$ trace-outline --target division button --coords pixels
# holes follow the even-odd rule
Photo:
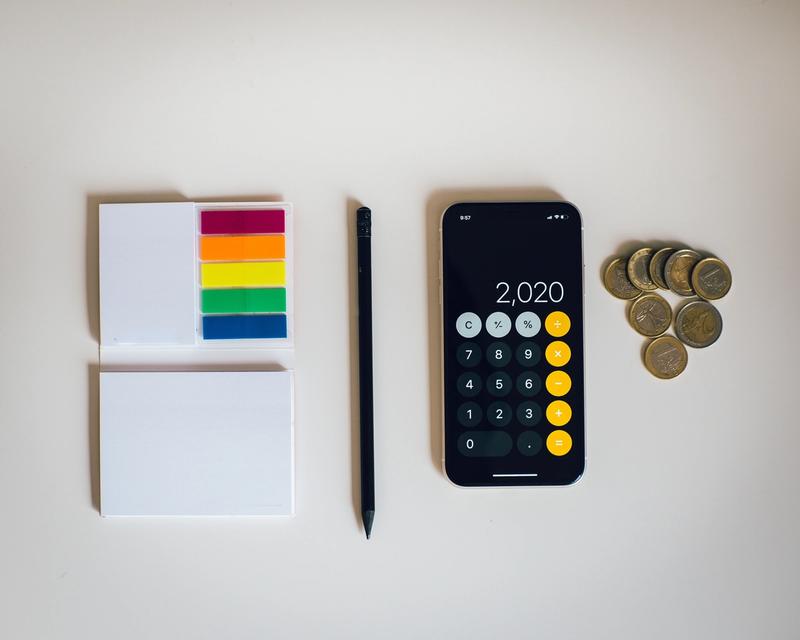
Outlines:
[[[511,378],[506,372],[497,372],[490,375],[487,380],[487,390],[490,395],[497,397],[503,397],[509,394],[511,390]]]
[[[570,405],[562,400],[556,400],[549,404],[546,410],[546,416],[548,421],[555,426],[564,426],[570,421],[572,413]]]
[[[545,358],[549,364],[555,367],[561,367],[567,364],[571,357],[571,351],[568,345],[562,341],[553,341],[545,348]]]
[[[566,395],[571,388],[571,379],[569,375],[562,370],[553,370],[547,377],[545,381],[546,388],[549,394],[558,397]]]
[[[535,426],[537,424],[541,421],[542,413],[541,407],[535,401],[525,401],[518,406],[516,414],[518,422],[524,426],[529,427]]]
[[[481,378],[475,373],[470,372],[461,374],[457,381],[457,388],[460,394],[465,397],[474,397],[480,392],[482,385]]]
[[[487,420],[492,426],[499,427],[504,427],[508,425],[512,418],[512,411],[510,406],[504,402],[498,401],[491,403],[487,409]]]
[[[561,311],[553,311],[545,318],[545,328],[550,335],[556,337],[561,337],[567,334],[571,326],[571,322],[567,314]]]
[[[566,431],[560,430],[555,430],[548,435],[546,442],[547,449],[552,454],[556,456],[562,456],[568,453],[572,447],[572,438]]]
[[[502,312],[494,312],[487,317],[486,324],[486,330],[492,337],[499,338],[506,336],[510,332],[511,326],[511,321],[508,315]]]
[[[457,448],[462,455],[469,457],[501,457],[507,455],[512,450],[513,442],[509,434],[503,431],[496,431],[468,431],[463,433],[457,440]]]
[[[525,431],[520,434],[517,440],[517,449],[522,455],[529,456],[533,456],[540,452],[543,444],[541,436],[537,433],[533,431]]]
[[[532,397],[540,392],[542,384],[539,375],[531,371],[525,371],[518,376],[516,386],[519,393],[526,397]]]
[[[505,366],[510,362],[511,356],[511,351],[509,346],[503,342],[494,342],[487,346],[486,354],[487,360],[493,367],[501,367]]]
[[[474,367],[480,362],[481,356],[481,351],[478,344],[471,342],[467,342],[459,345],[456,355],[457,360],[460,365],[466,367]]]
[[[537,335],[541,327],[541,321],[538,315],[531,311],[526,311],[517,316],[515,323],[515,327],[518,334],[523,337],[529,338]]]
[[[519,364],[525,367],[531,367],[537,365],[541,358],[541,349],[535,342],[529,341],[525,341],[518,346],[516,352],[516,358]]]
[[[470,312],[463,313],[457,318],[456,325],[457,332],[463,337],[468,339],[477,336],[480,332],[482,326],[480,318],[477,314]]]
[[[460,424],[465,427],[474,427],[478,425],[482,418],[482,411],[479,405],[475,402],[470,401],[460,405],[457,411],[457,419]]]

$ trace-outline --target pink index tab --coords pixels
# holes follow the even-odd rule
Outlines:
[[[252,234],[285,233],[285,211],[281,209],[215,209],[201,211],[201,234],[207,235],[214,234]]]

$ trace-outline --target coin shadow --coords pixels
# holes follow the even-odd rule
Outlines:
[[[427,259],[428,307],[428,339],[430,410],[430,448],[431,460],[435,468],[443,472],[443,428],[442,367],[441,312],[439,300],[440,221],[443,213],[450,205],[459,202],[485,202],[564,201],[562,195],[549,187],[535,187],[481,188],[444,188],[433,191],[427,199],[425,218]]]

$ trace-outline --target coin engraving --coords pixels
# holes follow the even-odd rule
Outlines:
[[[672,312],[669,303],[663,298],[656,294],[646,294],[636,299],[631,306],[629,313],[629,320],[634,329],[641,334],[650,337],[661,335],[669,328],[672,320]]]
[[[669,287],[665,279],[664,272],[664,267],[667,260],[676,250],[670,247],[666,247],[656,251],[653,255],[650,262],[649,269],[650,276],[654,283],[660,288],[665,290],[669,290]]]
[[[613,295],[618,298],[627,300],[635,298],[641,294],[641,290],[634,286],[628,278],[626,265],[626,261],[622,258],[614,258],[606,268],[604,275],[604,284],[607,290]]]
[[[730,269],[724,262],[716,258],[706,258],[699,261],[694,268],[691,275],[691,279],[693,287],[699,296],[708,300],[715,300],[724,297],[728,292],[731,286],[732,280]]]
[[[649,343],[646,349],[644,358],[647,369],[655,376],[662,379],[670,379],[675,377],[685,370],[688,360],[688,354],[683,344],[672,336],[660,336]]]
[[[677,314],[675,324],[675,332],[679,339],[689,346],[696,348],[704,348],[710,346],[720,337],[722,329],[722,319],[718,310],[711,303],[704,301],[694,301],[684,306]]]
[[[694,295],[694,291],[691,281],[691,273],[696,264],[701,260],[701,256],[697,252],[690,249],[683,249],[675,252],[667,259],[664,270],[665,276],[665,280],[671,290],[675,293],[682,296],[689,296]]]
[[[646,247],[638,250],[632,254],[627,263],[627,273],[628,277],[634,286],[642,290],[649,291],[657,289],[658,285],[653,282],[650,276],[649,267],[653,253],[653,249]]]

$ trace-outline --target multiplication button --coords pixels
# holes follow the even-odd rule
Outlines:
[[[468,339],[473,338],[479,334],[482,327],[481,320],[477,314],[470,312],[465,312],[458,316],[456,323],[457,332],[463,337]]]
[[[566,365],[569,361],[571,357],[571,351],[569,346],[565,342],[556,340],[550,343],[545,350],[545,357],[548,363],[554,367],[561,367]]]

